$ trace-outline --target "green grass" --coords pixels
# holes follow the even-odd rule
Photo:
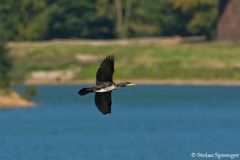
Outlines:
[[[81,68],[77,74],[75,80],[94,79],[98,67],[101,60],[89,63],[81,63],[74,57],[78,54],[86,54],[97,55],[103,58],[108,54],[114,54],[116,58],[115,67],[115,78],[124,79],[173,79],[190,80],[194,79],[203,80],[240,80],[240,44],[224,43],[219,43],[215,42],[196,44],[182,44],[142,45],[135,45],[131,44],[127,45],[82,45],[73,41],[73,43],[54,42],[50,42],[38,43],[12,43],[8,45],[11,53],[15,60],[15,66],[12,74],[17,79],[23,75],[29,75],[31,72],[39,70],[61,70],[72,69],[72,70]]]

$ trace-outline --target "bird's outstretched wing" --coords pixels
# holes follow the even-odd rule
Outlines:
[[[112,103],[111,98],[111,91],[107,92],[97,93],[95,95],[95,103],[100,112],[103,112],[101,113],[105,114],[111,113],[111,107]]]
[[[114,66],[114,56],[112,55],[110,55],[106,57],[102,62],[99,68],[98,69],[96,77],[97,83],[98,85],[98,82],[113,82]]]

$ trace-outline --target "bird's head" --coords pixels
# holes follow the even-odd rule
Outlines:
[[[121,87],[132,86],[136,85],[136,84],[129,82],[124,82],[120,83],[116,86]]]

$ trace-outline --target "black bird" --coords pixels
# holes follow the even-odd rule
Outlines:
[[[89,93],[95,92],[95,103],[100,112],[101,112],[104,114],[112,113],[111,112],[111,107],[112,103],[111,98],[111,94],[112,90],[118,89],[122,87],[135,85],[135,84],[128,82],[124,82],[117,84],[113,82],[114,66],[114,57],[113,55],[109,55],[103,60],[98,69],[96,76],[96,86],[88,88],[83,88],[78,92],[81,96],[85,95]]]

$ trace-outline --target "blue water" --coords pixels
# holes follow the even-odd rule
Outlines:
[[[32,99],[39,107],[32,109],[22,109],[4,110],[0,111],[0,160],[157,160],[161,159],[166,160],[184,160],[191,159],[191,152],[212,153],[240,153],[240,87],[200,86],[139,86],[126,88],[113,92],[113,101],[112,114],[105,116],[98,111],[94,104],[94,95],[90,95],[82,97],[78,96],[77,91],[81,86],[38,86],[38,95]]]

